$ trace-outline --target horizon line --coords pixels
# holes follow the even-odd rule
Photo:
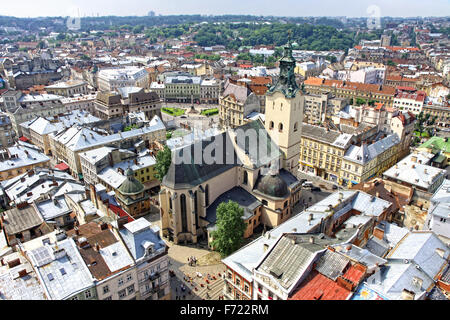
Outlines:
[[[154,16],[144,15],[99,15],[100,16],[90,15],[79,16],[76,18],[97,18],[120,17],[141,17],[156,18],[160,17],[183,16],[199,16],[207,18],[210,17],[240,16],[244,16],[266,18],[348,18],[352,19],[365,18],[370,18],[367,16],[332,16],[320,15],[298,16],[280,16],[266,15],[244,14],[203,14],[197,13],[199,14],[158,14]],[[22,16],[4,15],[0,14],[0,17],[4,17],[20,19],[52,18],[64,18],[69,17],[68,15],[60,16]],[[401,18],[405,19],[412,18],[450,18],[448,15],[444,16],[434,15],[429,16],[382,16],[379,18],[395,18],[393,19]]]

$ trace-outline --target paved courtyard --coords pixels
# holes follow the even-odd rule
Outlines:
[[[199,263],[204,261],[205,256],[211,255],[211,251],[207,248],[206,244],[188,245],[177,245],[166,240],[165,241],[169,248],[168,252],[169,260],[169,270],[174,272],[170,280],[171,284],[171,294],[172,300],[180,299],[191,300],[217,300],[223,293],[224,281],[221,276],[223,275],[226,269],[225,265],[220,262],[220,259],[213,259],[213,264],[201,266],[190,266],[187,260],[191,257],[195,257]],[[159,214],[153,214],[145,217],[148,221],[161,227]],[[185,291],[182,291],[182,285],[186,288]],[[202,277],[197,276],[201,273]]]

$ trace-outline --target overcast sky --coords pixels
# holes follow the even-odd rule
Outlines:
[[[20,17],[55,16],[73,16],[80,11],[80,16],[105,15],[117,15],[121,16],[135,15],[139,16],[146,15],[151,10],[158,14],[168,15],[173,14],[240,14],[286,16],[336,16],[359,17],[369,16],[368,8],[374,5],[379,6],[380,16],[412,17],[417,16],[450,16],[450,0],[306,0],[1,0],[0,15],[6,15]]]

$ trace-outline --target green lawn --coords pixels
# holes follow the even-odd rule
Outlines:
[[[163,108],[162,107],[162,112],[176,117],[184,115],[186,111],[185,109],[175,108],[169,107],[165,108],[167,107]]]
[[[423,132],[421,135],[421,137],[429,138],[430,137],[428,133],[427,132]],[[419,132],[417,131],[415,131],[414,134],[415,136],[419,136]]]
[[[201,115],[208,116],[212,116],[218,114],[219,112],[218,108],[212,108],[214,109],[203,110],[201,113]]]

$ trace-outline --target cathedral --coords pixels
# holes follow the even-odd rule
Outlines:
[[[283,56],[280,60],[280,74],[278,79],[266,94],[266,104],[265,123],[257,120],[236,128],[225,131],[215,136],[173,150],[172,163],[161,185],[160,200],[160,211],[163,236],[176,243],[196,243],[201,240],[211,240],[211,232],[215,230],[216,209],[221,202],[236,201],[244,210],[244,217],[247,227],[244,237],[251,237],[255,228],[261,226],[273,228],[291,218],[293,207],[299,202],[301,186],[296,176],[300,157],[300,148],[303,114],[304,98],[295,80],[294,70],[296,63],[292,55],[292,47],[290,42],[285,46]]]

